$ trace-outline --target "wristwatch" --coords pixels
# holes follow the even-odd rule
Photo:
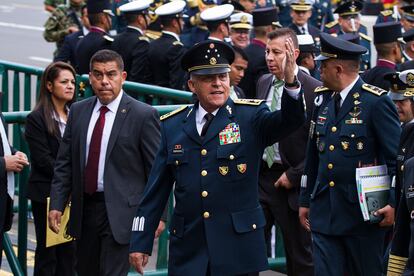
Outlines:
[[[292,83],[285,82],[285,86],[288,88],[290,88],[299,87],[300,85],[300,84],[296,76],[295,75],[294,80]]]

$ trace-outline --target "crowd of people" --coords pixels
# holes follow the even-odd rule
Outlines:
[[[324,0],[296,0],[271,2],[250,0],[149,1],[70,0],[67,4],[47,0],[44,8],[52,13],[45,24],[44,39],[57,43],[53,61],[43,72],[38,103],[27,119],[25,135],[31,153],[28,197],[31,201],[37,240],[34,275],[127,275],[130,265],[142,274],[152,252],[153,242],[169,224],[169,275],[254,276],[267,269],[267,258],[272,256],[271,230],[276,224],[282,232],[288,275],[411,275],[414,271],[414,243],[411,230],[414,210],[414,62],[414,5],[408,0],[400,0],[381,12],[382,5],[351,0],[335,3]],[[29,164],[27,156],[8,145],[4,124],[1,122],[0,182],[0,233],[10,230],[14,189],[13,174]],[[190,91],[194,94],[194,103],[159,117],[154,108],[131,97],[121,88],[125,80]],[[356,177],[357,168],[384,166],[390,179],[384,204],[377,206],[371,215],[378,218],[375,222],[366,221],[361,210]],[[75,102],[75,74],[89,74],[90,85],[96,96]],[[64,231],[75,240],[46,248],[46,226],[57,233]],[[371,39],[361,21],[361,12],[378,14]],[[61,222],[63,213],[69,202],[71,211],[68,225],[63,229]],[[172,218],[167,217],[170,191],[174,191],[174,207]],[[371,64],[371,47],[377,50],[376,64]]]

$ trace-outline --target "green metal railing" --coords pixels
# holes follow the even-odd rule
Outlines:
[[[3,92],[2,111],[9,111],[30,110],[34,107],[39,91],[41,76],[44,70],[43,68],[31,67],[24,65],[0,60],[1,91]],[[135,98],[151,105],[162,105],[183,104],[192,102],[192,93],[184,91],[144,84],[126,81],[123,86],[124,90],[129,94]],[[80,99],[91,96],[93,93],[89,85],[88,75],[76,76],[77,84],[77,97]],[[8,97],[12,94],[12,98]]]

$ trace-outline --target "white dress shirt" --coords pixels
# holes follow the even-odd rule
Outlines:
[[[100,153],[99,158],[98,176],[97,191],[100,192],[104,191],[104,178],[103,180],[104,173],[106,153],[109,139],[118,108],[123,94],[122,89],[118,96],[110,103],[106,105],[109,110],[105,115],[105,123],[102,136]],[[102,105],[99,100],[97,100],[91,116],[88,128],[86,144],[86,163],[88,159],[89,148],[92,135],[95,125],[99,117],[100,113],[100,109]]]
[[[341,99],[340,104],[341,107],[343,103],[350,91],[358,80],[359,79],[359,75],[354,81],[340,92]]]
[[[141,35],[143,35],[143,31],[138,27],[133,26],[129,25],[128,24],[127,28],[133,29],[138,31]]]
[[[199,103],[199,106],[196,113],[196,125],[198,134],[201,135],[202,129],[205,123],[206,123],[206,119],[203,117],[208,113]],[[216,111],[211,112],[215,117],[219,109],[214,110]]]

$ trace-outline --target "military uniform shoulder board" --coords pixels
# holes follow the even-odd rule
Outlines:
[[[381,15],[386,16],[390,16],[394,13],[393,12],[392,10],[383,10],[385,11],[381,11]]]
[[[362,88],[365,90],[369,92],[378,96],[380,96],[387,93],[387,91],[375,86],[368,84],[364,84],[363,83]]]
[[[371,42],[372,40],[372,38],[368,36],[363,33],[359,32],[359,36],[364,39]]]
[[[108,41],[111,42],[115,41],[114,40],[113,38],[107,35],[104,35],[103,38]]]
[[[320,87],[316,87],[314,91],[315,93],[319,93],[323,92],[330,91],[330,89],[326,87],[322,86],[318,86]]]
[[[166,114],[161,116],[160,119],[160,121],[162,121],[179,113],[186,109],[189,106],[185,105],[180,107],[179,108],[172,111]]]
[[[150,42],[150,39],[148,37],[144,36],[140,36],[139,39],[139,40],[144,41]]]
[[[185,45],[181,42],[179,41],[174,41],[173,44],[174,46],[178,45],[183,46]]]
[[[325,24],[326,29],[327,28],[331,28],[338,24],[338,21],[332,21],[332,22]]]
[[[263,101],[264,100],[254,99],[235,99],[234,102],[235,104],[250,105],[256,105],[254,106],[260,105]]]
[[[161,32],[158,32],[150,30],[146,30],[145,35],[147,37],[151,40],[155,40],[159,38],[161,36]]]

